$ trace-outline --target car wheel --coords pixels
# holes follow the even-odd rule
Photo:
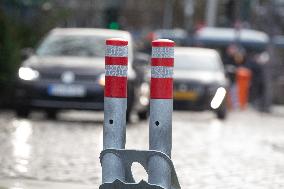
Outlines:
[[[131,118],[133,106],[133,102],[134,103],[131,99],[132,98],[128,98],[127,102],[128,106],[127,104],[126,118],[126,122],[131,122]]]
[[[126,120],[127,122],[131,122],[131,115],[132,113],[135,100],[135,94],[134,89],[132,85],[128,85],[128,92],[127,105]]]
[[[46,116],[48,119],[55,120],[57,119],[57,115],[58,111],[56,110],[46,110]]]
[[[126,114],[126,121],[127,123],[131,122],[131,112],[127,111]]]
[[[20,118],[28,118],[30,113],[30,110],[26,108],[20,108],[16,109],[16,116]]]
[[[146,120],[148,117],[148,111],[141,111],[143,112],[139,112],[137,113],[139,120]]]
[[[217,118],[221,120],[225,120],[227,116],[227,110],[225,104],[224,104],[216,111],[217,117]]]

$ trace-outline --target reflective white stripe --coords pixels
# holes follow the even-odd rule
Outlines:
[[[172,78],[173,76],[173,67],[157,66],[152,66],[151,69],[151,77],[154,78]]]
[[[128,46],[120,46],[106,45],[106,47],[105,56],[114,57],[127,57],[128,55]]]
[[[105,75],[108,76],[126,77],[127,77],[127,72],[128,68],[127,66],[119,65],[106,65],[105,68]]]
[[[152,58],[174,58],[174,47],[152,47]]]

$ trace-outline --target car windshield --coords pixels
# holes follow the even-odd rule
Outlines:
[[[104,57],[104,52],[105,38],[96,36],[84,35],[51,35],[45,39],[39,47],[36,53],[37,53],[38,56],[63,56],[94,57]]]
[[[203,71],[219,71],[221,68],[220,62],[216,56],[210,55],[208,53],[207,57],[205,54],[194,54],[192,53],[188,54],[185,53],[181,54],[176,54],[175,57],[175,69],[180,70],[184,70]]]

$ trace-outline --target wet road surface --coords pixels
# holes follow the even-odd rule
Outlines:
[[[251,110],[243,112],[232,112],[227,120],[223,122],[216,119],[212,113],[175,112],[173,120],[173,146],[172,157],[182,188],[204,189],[211,188],[227,189],[240,188],[274,189],[284,188],[284,114],[279,113],[271,114],[261,114]],[[38,112],[29,119],[17,119],[12,112],[1,112],[0,117],[0,189],[5,179],[35,181],[43,181],[47,183],[59,182],[63,183],[80,184],[97,188],[101,182],[101,170],[99,160],[99,154],[102,148],[102,135],[103,113],[71,112],[61,114],[57,121],[46,120]],[[141,122],[135,121],[127,127],[127,148],[148,149],[148,125],[147,121]],[[138,167],[135,171],[137,180],[146,177],[146,173]]]

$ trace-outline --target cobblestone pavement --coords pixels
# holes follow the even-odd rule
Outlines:
[[[222,189],[279,189],[284,187],[284,114],[261,114],[249,110],[245,112],[233,112],[225,122],[216,119],[212,113],[175,112],[173,127],[173,153],[172,157],[182,188],[199,189],[217,188]],[[5,179],[10,178],[14,181],[25,180],[31,181],[36,180],[51,182],[82,184],[96,188],[101,184],[101,170],[98,157],[102,146],[102,125],[103,113],[75,112],[62,114],[57,122],[44,119],[39,113],[33,115],[31,119],[18,119],[10,112],[1,112],[0,117],[0,189]],[[127,127],[127,148],[148,149],[148,122],[135,122]],[[134,171],[137,179],[146,178],[146,173],[138,167]]]

